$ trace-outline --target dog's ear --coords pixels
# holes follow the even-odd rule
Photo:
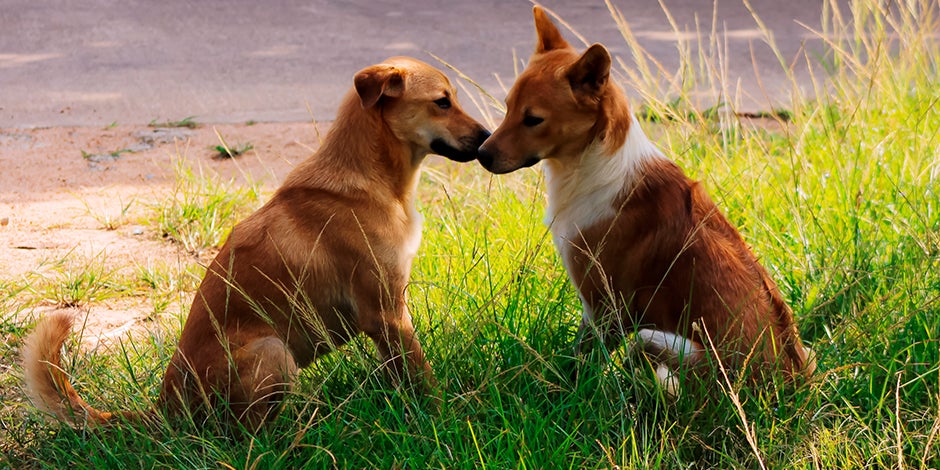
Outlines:
[[[547,51],[566,48],[570,47],[543,8],[539,6],[534,6],[533,11],[536,31],[538,36],[537,40],[536,53],[543,53]]]
[[[576,63],[570,66],[567,72],[567,77],[573,90],[585,92],[594,95],[599,94],[605,87],[609,78],[611,63],[611,57],[607,49],[602,44],[594,44],[583,53]]]
[[[360,98],[362,107],[366,109],[375,105],[382,96],[399,97],[402,95],[404,88],[404,82],[402,72],[393,66],[382,64],[369,66],[357,73],[354,79],[355,88]]]

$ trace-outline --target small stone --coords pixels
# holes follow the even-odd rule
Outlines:
[[[173,143],[177,141],[184,142],[196,134],[185,129],[173,128],[160,128],[145,129],[134,133],[133,136],[138,139],[140,143],[153,147],[164,144]]]
[[[149,150],[153,148],[153,146],[151,143],[139,142],[124,149],[129,152],[134,153]]]
[[[136,228],[132,231],[133,235],[143,235],[144,231],[142,228]]]
[[[2,217],[4,218],[0,218],[0,226],[7,226],[9,223],[9,218],[7,217]]]
[[[117,161],[120,157],[120,152],[113,152],[115,153],[103,154],[88,154],[83,157],[90,163],[107,163]]]

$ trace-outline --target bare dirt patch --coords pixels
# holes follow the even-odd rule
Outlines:
[[[260,123],[251,125],[202,125],[196,128],[156,128],[144,126],[117,126],[105,128],[73,127],[29,129],[0,129],[0,297],[13,312],[3,312],[2,321],[19,323],[63,307],[76,312],[85,322],[85,339],[93,341],[123,335],[151,317],[155,309],[151,299],[133,289],[74,307],[44,297],[43,289],[54,289],[56,283],[65,284],[70,273],[67,263],[99,263],[109,276],[125,276],[144,265],[182,266],[199,262],[194,256],[162,238],[152,224],[152,211],[173,189],[179,164],[238,184],[257,184],[267,191],[273,190],[286,173],[300,160],[312,154],[320,141],[316,126],[310,123]],[[216,146],[221,145],[220,136],[229,147],[252,147],[237,158],[219,158]],[[167,311],[186,312],[190,298],[179,298]]]

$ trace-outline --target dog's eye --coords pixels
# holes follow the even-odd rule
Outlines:
[[[528,115],[526,115],[523,120],[523,125],[527,127],[534,127],[540,124],[544,121],[544,118]]]
[[[451,102],[449,98],[448,97],[444,97],[434,101],[434,102],[439,108],[443,109],[447,109],[451,107]]]

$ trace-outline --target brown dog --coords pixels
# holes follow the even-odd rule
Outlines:
[[[492,173],[506,173],[544,161],[549,204],[546,219],[558,251],[584,306],[577,350],[589,347],[598,332],[607,348],[617,348],[625,332],[649,326],[636,332],[638,345],[660,363],[658,374],[669,390],[676,385],[670,374],[683,363],[689,366],[701,361],[711,341],[725,366],[740,367],[747,363],[761,371],[779,367],[787,376],[811,372],[814,367],[801,342],[793,317],[772,280],[699,183],[691,180],[647,139],[629,108],[622,90],[609,79],[611,58],[605,47],[596,43],[580,55],[565,41],[541,7],[533,9],[538,38],[536,51],[508,94],[506,118],[479,150],[479,162]]]
[[[458,106],[455,89],[440,71],[415,59],[399,57],[366,68],[355,75],[355,88],[346,95],[336,120],[317,154],[296,166],[268,203],[237,225],[211,265],[196,294],[177,349],[165,375],[158,405],[172,411],[227,404],[238,420],[253,427],[259,424],[276,408],[297,370],[363,331],[375,342],[396,381],[410,376],[419,385],[433,380],[407,310],[405,291],[413,259],[420,244],[422,221],[414,202],[420,164],[432,152],[460,162],[471,161],[489,133]],[[24,357],[27,391],[36,405],[64,420],[91,425],[107,423],[115,415],[92,408],[77,395],[60,366],[60,348],[71,330],[72,318],[55,314],[42,320],[26,342]]]

